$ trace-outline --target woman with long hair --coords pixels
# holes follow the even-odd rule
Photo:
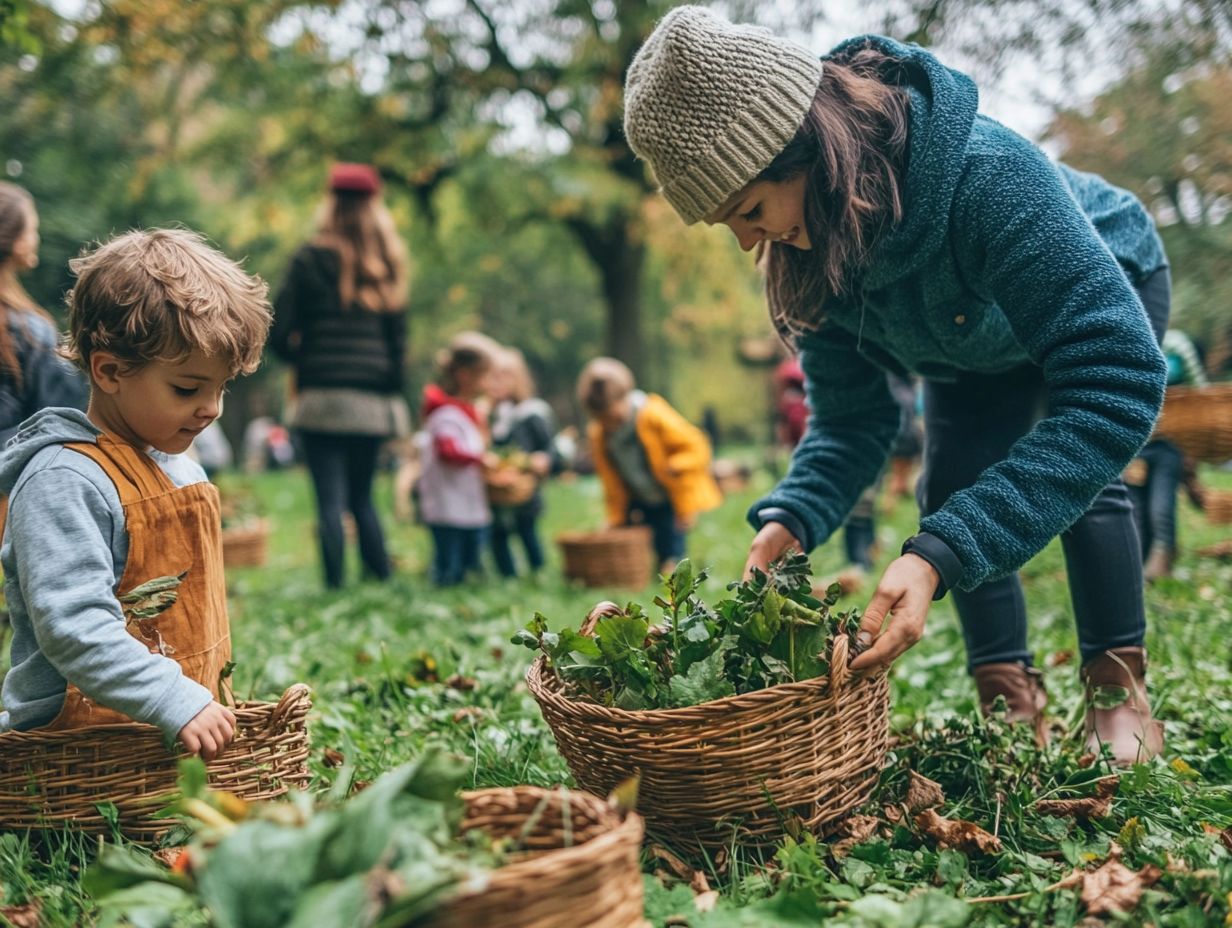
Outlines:
[[[20,282],[19,275],[37,266],[39,245],[38,216],[33,198],[25,189],[9,182],[0,181],[0,449],[12,437],[21,423],[42,408],[53,406],[73,407],[84,410],[88,401],[88,386],[83,376],[57,353],[58,334],[52,317],[39,307]]]
[[[1146,698],[1142,566],[1130,501],[1118,475],[1150,433],[1163,397],[1165,366],[1158,344],[1169,312],[1170,286],[1166,258],[1149,213],[1133,195],[1098,178],[1050,162],[1036,146],[978,112],[975,83],[920,47],[873,35],[846,41],[822,58],[764,29],[730,24],[702,7],[679,7],[668,14],[640,50],[626,77],[625,130],[631,145],[652,167],[664,195],[686,223],[727,224],[744,250],[758,249],[765,263],[770,317],[799,352],[810,396],[810,423],[785,479],[748,513],[756,532],[746,567],[751,572],[792,548],[810,549],[830,537],[887,459],[900,419],[884,373],[914,374],[924,379],[924,473],[919,482],[920,530],[885,571],[865,612],[861,635],[870,646],[851,663],[858,672],[886,666],[922,637],[930,602],[949,591],[954,595],[982,705],[1004,695],[1012,718],[1032,723],[1042,738],[1044,694],[1028,648],[1024,599],[1015,571],[1059,534],[1064,545],[1088,695],[1087,738],[1093,750],[1106,741],[1118,762],[1132,762],[1159,753],[1163,737]],[[1117,706],[1095,696],[1112,690],[1127,694]]]
[[[368,165],[340,164],[331,169],[329,192],[319,212],[316,235],[295,253],[275,303],[275,319],[269,343],[273,351],[294,367],[296,395],[290,423],[300,434],[316,494],[319,538],[326,586],[334,589],[343,585],[345,542],[342,514],[348,510],[354,518],[364,573],[377,580],[387,579],[391,570],[382,528],[372,500],[372,487],[382,442],[409,432],[409,415],[403,393],[408,273],[406,252],[390,214],[381,199],[378,173]]]

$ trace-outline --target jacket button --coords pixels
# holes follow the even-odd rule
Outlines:
[[[966,320],[966,316],[962,314],[954,316],[954,323],[960,326],[965,324]]]

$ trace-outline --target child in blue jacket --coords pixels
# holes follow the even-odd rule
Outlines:
[[[1025,607],[1015,571],[1059,533],[1064,543],[1087,688],[1124,687],[1129,695],[1120,706],[1087,708],[1087,733],[1092,748],[1106,741],[1119,762],[1139,761],[1160,751],[1163,739],[1146,700],[1142,568],[1129,498],[1118,475],[1149,435],[1163,396],[1165,369],[1158,343],[1168,317],[1170,286],[1165,257],[1151,218],[1136,198],[1097,177],[1051,163],[1036,146],[978,112],[976,86],[922,48],[871,35],[844,42],[823,58],[759,28],[731,24],[701,7],[680,7],[669,12],[640,50],[627,75],[625,127],[631,147],[651,165],[667,199],[686,223],[727,224],[744,250],[757,249],[765,267],[771,316],[800,352],[810,401],[810,425],[784,481],[749,511],[756,534],[747,567],[760,567],[793,546],[808,550],[828,539],[884,464],[900,417],[886,383],[885,371],[922,377],[927,444],[919,492],[921,528],[883,575],[866,611],[863,633],[872,645],[851,664],[858,671],[885,666],[921,638],[930,601],[951,591],[955,598],[982,704],[1005,695],[1013,718],[1033,723],[1042,738],[1044,695],[1027,646]]]

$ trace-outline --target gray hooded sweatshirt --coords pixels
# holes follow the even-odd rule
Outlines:
[[[0,455],[0,493],[9,496],[9,511],[0,551],[6,601],[12,625],[11,667],[0,693],[0,730],[28,730],[51,722],[62,706],[69,680],[91,700],[158,727],[170,739],[212,700],[210,690],[185,676],[175,660],[153,653],[128,632],[116,593],[127,559],[128,539],[121,501],[113,483],[95,462],[62,446],[67,442],[94,442],[100,432],[81,411],[67,408],[47,408],[27,420]],[[184,456],[148,452],[177,487],[207,480],[201,467]]]

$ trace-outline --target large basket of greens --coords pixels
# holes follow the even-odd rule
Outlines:
[[[562,553],[563,573],[566,579],[577,581],[588,587],[616,587],[642,589],[650,579],[652,570],[652,538],[650,528],[639,526],[616,527],[594,532],[569,532],[558,536],[557,541]]]
[[[530,456],[521,450],[510,452],[500,458],[498,465],[484,469],[484,477],[489,503],[497,507],[516,507],[525,504],[533,498],[539,482],[538,478],[532,469]]]
[[[1170,387],[1167,391],[1161,414],[1156,426],[1155,436],[1163,437],[1174,443],[1189,457],[1195,460],[1219,463],[1232,459],[1232,383],[1221,383],[1203,387],[1183,386]]]
[[[149,867],[140,872],[123,849],[107,849],[86,884],[102,888],[95,896],[105,924],[122,923],[140,909],[144,924],[197,924],[203,910],[212,914],[209,923],[237,928],[288,928],[306,926],[399,928],[642,928],[643,892],[639,861],[641,818],[597,797],[567,790],[519,787],[459,792],[460,783],[471,775],[468,763],[430,749],[417,760],[395,768],[349,799],[330,798],[249,806],[189,785],[191,770],[186,770],[179,810],[196,834],[171,874]],[[136,882],[137,873],[146,873],[149,883]]]
[[[59,731],[11,731],[0,734],[0,831],[14,829],[70,828],[90,834],[109,835],[114,827],[133,841],[154,842],[175,824],[158,813],[175,792],[179,757],[165,745],[161,733],[152,725],[130,722]],[[207,765],[208,781],[214,786],[246,800],[269,799],[308,782],[308,739],[306,718],[311,705],[309,688],[297,683],[285,691],[279,702],[242,702],[232,708],[237,721],[236,736],[226,750]]]
[[[704,572],[695,577],[687,561],[682,561],[655,602],[663,616],[655,622],[639,605],[600,604],[579,631],[550,632],[541,614],[513,640],[543,652],[528,671],[527,682],[578,785],[601,796],[626,777],[641,773],[639,808],[651,832],[712,848],[729,844],[734,836],[745,843],[768,844],[797,829],[825,833],[870,795],[884,761],[888,735],[888,688],[884,672],[857,679],[848,669],[859,614],[832,611],[839,591],[833,586],[823,601],[811,596],[807,557],[798,554],[731,588],[735,595],[709,607],[696,596]]]

